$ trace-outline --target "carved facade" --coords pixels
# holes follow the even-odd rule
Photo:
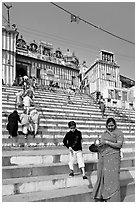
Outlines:
[[[128,107],[130,103],[134,104],[134,92],[130,90],[130,98],[129,95],[129,88],[134,86],[135,82],[132,80],[120,75],[120,68],[115,61],[115,57],[114,53],[103,50],[100,51],[100,55],[91,66],[89,69],[84,61],[80,66],[79,61],[74,52],[72,54],[68,48],[67,51],[64,55],[59,47],[55,51],[52,44],[43,41],[37,42],[34,40],[28,43],[27,44],[22,35],[19,38],[19,33],[15,27],[10,28],[8,27],[3,27],[2,30],[2,78],[5,84],[12,85],[16,77],[25,75],[30,76],[35,76],[38,83],[44,85],[48,85],[51,80],[58,83],[59,86],[63,88],[69,88],[67,87],[78,88],[81,84],[85,92],[92,95],[97,93],[101,93],[106,100],[107,105],[117,106],[122,107]]]
[[[3,41],[2,50],[3,55],[2,60],[2,78],[5,84],[12,85],[16,77],[25,75],[30,76],[35,76],[39,84],[48,85],[50,80],[58,82],[59,86],[63,88],[67,88],[71,86],[73,88],[77,88],[79,85],[79,77],[78,79],[79,71],[79,63],[78,59],[75,54],[70,52],[63,54],[60,48],[53,50],[53,45],[49,43],[42,41],[38,43],[34,40],[28,43],[24,39],[22,35],[19,38],[19,33],[12,28],[6,29],[8,28],[3,27],[2,34],[2,43]]]
[[[85,73],[84,76],[84,81],[83,79],[85,91],[92,95],[96,98],[97,97],[97,93],[100,93],[106,101],[107,106],[112,106],[129,108],[130,101],[128,96],[129,92],[129,88],[135,85],[134,81],[129,79],[127,80],[126,81],[126,77],[122,77],[120,74],[120,66],[116,63],[114,54],[111,52],[106,51],[101,49],[100,53],[100,57],[97,59],[95,61],[91,66]]]

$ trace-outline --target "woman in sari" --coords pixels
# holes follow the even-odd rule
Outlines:
[[[16,109],[8,116],[8,120],[7,129],[8,130],[10,135],[9,138],[13,137],[17,137],[18,133],[17,135],[18,129],[18,122],[21,122],[20,118]]]
[[[124,136],[121,130],[117,129],[116,122],[113,118],[108,118],[106,122],[106,130],[101,136],[98,142],[100,144],[95,144],[98,146],[99,152],[99,157],[97,175],[97,180],[93,190],[93,197],[96,201],[115,202],[119,202],[121,201],[120,192],[120,165],[121,159],[120,154],[120,150],[123,144]]]

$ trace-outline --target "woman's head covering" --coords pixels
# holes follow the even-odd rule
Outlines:
[[[14,109],[13,113],[18,114],[17,109]]]
[[[116,129],[117,124],[116,126],[116,122],[114,118],[111,117],[107,119],[106,124],[106,129],[108,125],[111,121],[115,126]]]

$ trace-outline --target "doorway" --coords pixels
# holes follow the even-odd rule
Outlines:
[[[17,64],[16,67],[16,77],[22,76],[20,77],[22,77],[26,75],[27,77],[27,65],[19,64]]]

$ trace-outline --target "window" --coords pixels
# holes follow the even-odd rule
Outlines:
[[[106,80],[110,80],[111,73],[110,75],[110,73],[106,73]]]
[[[36,77],[39,79],[40,79],[40,69],[37,69]]]
[[[114,90],[108,90],[108,98],[110,99],[114,99]]]
[[[115,90],[115,99],[120,100],[121,100],[120,90],[119,92],[119,90]]]
[[[122,101],[127,101],[127,93],[128,92],[124,91],[122,93]]]

